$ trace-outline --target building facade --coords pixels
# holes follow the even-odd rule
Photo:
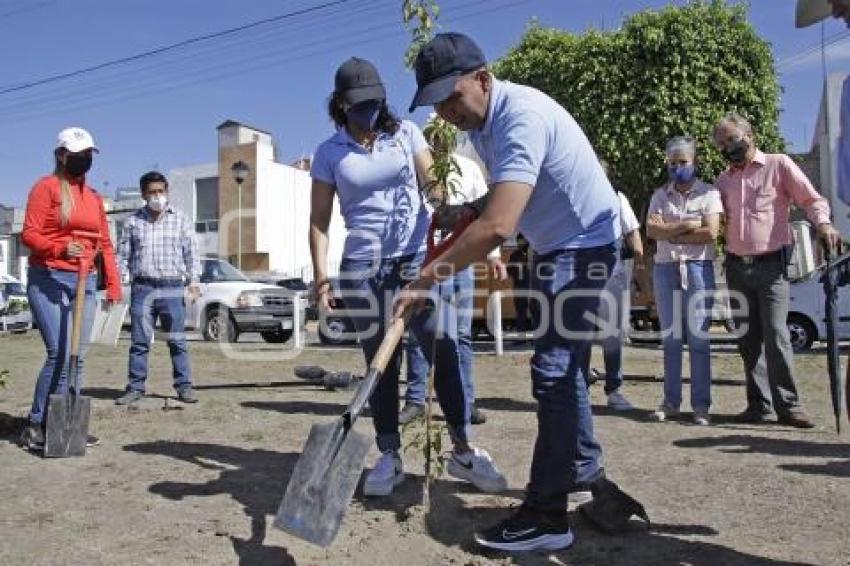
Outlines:
[[[271,134],[235,121],[229,120],[218,126],[218,158],[216,162],[175,169],[169,172],[169,190],[171,202],[189,216],[194,223],[201,253],[224,258],[247,272],[274,272],[286,277],[300,277],[308,281],[313,277],[308,241],[311,182],[309,172],[300,167],[278,162]],[[337,273],[345,235],[344,223],[335,208],[330,230],[329,262],[332,276]],[[248,165],[249,172],[241,185],[235,180],[231,168],[238,160]]]

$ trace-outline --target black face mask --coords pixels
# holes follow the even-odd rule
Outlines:
[[[374,131],[383,106],[383,101],[379,100],[370,100],[353,106],[346,111],[346,117],[349,123],[356,125],[360,129],[367,132]]]
[[[80,177],[90,170],[92,163],[92,155],[89,153],[74,154],[70,153],[66,155],[65,168],[65,172],[71,177]]]
[[[746,140],[742,139],[730,144],[722,150],[722,154],[727,161],[736,164],[742,163],[745,161],[747,152],[749,148],[749,145]]]

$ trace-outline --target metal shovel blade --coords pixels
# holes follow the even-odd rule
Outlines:
[[[54,394],[49,397],[44,455],[46,457],[68,457],[85,455],[91,409],[91,397],[72,394]]]
[[[295,466],[284,496],[274,521],[275,526],[295,536],[322,547],[330,546],[336,536],[360,478],[371,442],[370,437],[350,429],[344,416],[333,423],[313,425],[298,461]]]

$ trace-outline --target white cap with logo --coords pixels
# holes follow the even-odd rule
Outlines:
[[[85,129],[77,127],[69,127],[59,132],[56,148],[64,148],[73,153],[80,152],[88,149],[92,149],[99,152],[99,150],[95,145],[92,135]]]

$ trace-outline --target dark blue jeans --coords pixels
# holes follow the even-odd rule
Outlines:
[[[437,287],[444,300],[453,302],[457,318],[457,339],[460,358],[461,375],[466,401],[470,405],[469,412],[475,399],[475,389],[473,377],[473,355],[472,332],[473,298],[474,282],[472,269],[468,268],[458,272],[449,280],[444,281]],[[424,404],[426,399],[427,380],[430,366],[425,357],[422,344],[420,344],[413,333],[409,333],[405,348],[407,359],[407,384],[405,399],[407,403]],[[423,347],[430,347],[429,343]]]
[[[32,406],[29,416],[30,423],[39,424],[45,422],[49,395],[55,393],[64,394],[68,389],[67,370],[69,364],[71,331],[78,272],[57,270],[33,265],[28,268],[27,295],[34,319],[37,324],[46,349],[46,359],[37,379]],[[78,389],[82,389],[84,360],[89,345],[96,304],[96,275],[92,274],[87,277],[83,319],[81,325],[80,347],[78,353]]]
[[[131,290],[131,336],[132,342],[129,353],[128,390],[144,392],[148,369],[148,356],[156,319],[159,318],[163,329],[168,335],[167,341],[173,366],[173,381],[175,389],[179,391],[191,385],[191,375],[190,362],[184,330],[185,326],[185,308],[182,282],[139,283],[134,281]]]
[[[587,365],[594,326],[585,314],[597,312],[600,294],[610,276],[616,260],[617,245],[612,244],[593,248],[560,251],[535,257],[532,277],[532,288],[541,293],[544,301],[538,314],[542,334],[535,340],[535,351],[531,361],[532,392],[538,403],[538,430],[525,502],[536,509],[562,512],[566,507],[569,488],[575,482],[593,482],[600,474],[602,450],[594,435],[591,409],[585,382],[584,369]]]
[[[340,268],[340,289],[348,314],[355,326],[367,364],[371,362],[383,339],[388,319],[391,315],[395,297],[407,281],[415,277],[423,257],[411,256],[381,260],[375,265],[373,261],[343,259]],[[453,441],[464,442],[469,438],[469,414],[460,375],[460,366],[453,306],[440,299],[434,308],[418,312],[411,317],[409,327],[420,343],[429,345],[436,339],[435,389]],[[401,360],[401,348],[397,347],[370,399],[370,407],[376,432],[377,445],[380,451],[398,450],[402,444],[398,430],[399,396],[398,385]],[[423,352],[429,365],[431,361],[431,347],[424,347]]]

